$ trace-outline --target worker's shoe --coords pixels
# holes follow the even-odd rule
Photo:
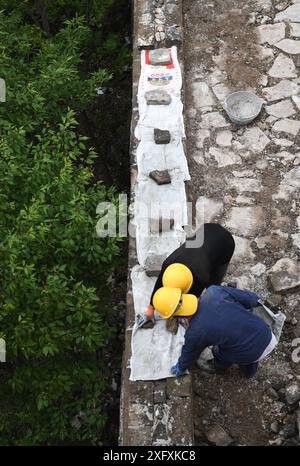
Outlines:
[[[206,361],[199,358],[197,362],[197,366],[202,370],[208,373],[212,374],[216,374],[221,375],[225,373],[227,369],[219,366],[215,363],[215,359],[213,358],[209,360]]]
[[[248,379],[253,378],[256,374],[258,367],[258,362],[255,362],[255,363],[244,365],[240,364],[239,367],[240,372],[242,375],[244,377]]]
[[[206,360],[199,358],[196,363],[199,368],[205,372],[212,374],[216,372],[215,369],[213,362],[213,359],[209,360]]]

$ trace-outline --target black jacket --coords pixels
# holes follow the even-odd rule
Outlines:
[[[193,275],[193,285],[189,292],[199,297],[204,289],[213,284],[220,284],[225,273],[227,266],[231,259],[235,248],[235,243],[232,235],[224,228],[220,224],[207,223],[202,226],[201,234],[203,235],[203,241],[202,246],[195,248],[187,247],[185,242],[177,249],[165,260],[163,264],[152,293],[150,304],[153,305],[153,297],[158,288],[163,286],[162,281],[163,273],[168,266],[174,263],[180,263],[186,265],[191,271]]]

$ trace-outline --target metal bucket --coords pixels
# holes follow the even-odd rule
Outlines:
[[[243,125],[247,124],[251,122],[258,116],[261,111],[263,101],[253,93],[248,91],[239,91],[230,94],[225,100],[224,105],[224,109],[232,122],[239,125]]]

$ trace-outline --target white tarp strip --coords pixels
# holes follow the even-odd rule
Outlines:
[[[139,172],[139,178],[143,175],[148,177],[149,173],[154,170],[164,170],[175,171],[177,179],[181,179],[182,181],[186,181],[190,179],[187,162],[182,143],[178,144],[171,142],[170,144],[158,145],[153,142],[153,128],[151,134],[152,141],[147,140],[146,138],[142,140],[137,149],[136,155]]]
[[[153,236],[148,236],[143,229],[143,226],[139,225],[136,230],[136,235],[137,255],[138,261],[140,265],[145,266],[146,258],[154,255],[161,256],[165,255],[166,257],[170,254],[182,244],[185,240],[185,233],[183,228],[165,232],[156,237],[152,235]],[[148,225],[144,225],[145,230]],[[149,304],[149,295],[148,300],[147,307]]]
[[[153,66],[146,62],[147,51],[141,51],[141,73],[138,92],[139,120],[134,134],[140,141],[137,151],[138,176],[135,190],[133,223],[136,227],[136,238],[137,256],[140,266],[135,266],[131,273],[135,315],[143,314],[148,307],[150,298],[156,278],[147,276],[143,267],[147,258],[154,255],[162,256],[171,254],[185,239],[185,234],[182,226],[187,225],[187,207],[184,181],[190,180],[190,176],[182,142],[185,135],[183,117],[183,106],[181,100],[182,77],[177,57],[177,47],[171,47],[172,61],[174,66]],[[177,362],[184,340],[185,329],[180,325],[176,336],[166,330],[166,321],[159,319],[153,329],[137,329],[136,324],[133,329],[132,342],[131,372],[130,380],[154,380],[171,377],[170,367]],[[166,231],[157,236],[148,235],[149,218],[156,219],[160,217],[165,219],[174,218],[174,228],[170,231]],[[162,88],[171,95],[171,105],[146,105],[145,92]],[[149,178],[149,173],[155,170],[168,170],[171,177],[171,184],[158,186],[155,181]],[[154,128],[170,131],[172,141],[168,144],[156,144],[154,140]],[[176,212],[170,211],[170,207],[176,207]]]
[[[159,216],[166,218],[174,218],[175,222],[175,226],[182,226],[187,224],[187,210],[185,190],[185,184],[181,181],[172,180],[171,184],[161,186],[157,186],[156,182],[148,178],[147,180],[141,180],[137,183],[136,188],[135,204],[134,209],[135,218],[138,224],[140,220],[151,218],[159,218]]]
[[[184,342],[185,330],[180,324],[176,336],[166,330],[166,320],[157,320],[156,324],[153,329],[138,329],[136,324],[133,329],[132,344],[131,373],[130,380],[156,380],[172,376],[170,369],[177,361],[180,355],[182,346]],[[155,278],[148,277],[141,266],[137,266],[133,268],[131,275],[133,290],[133,295],[135,310],[136,313],[143,313],[148,304],[148,300],[155,283]]]

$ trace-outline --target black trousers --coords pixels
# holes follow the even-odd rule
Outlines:
[[[250,378],[254,377],[257,371],[259,362],[253,362],[255,363],[245,364],[239,364],[239,367],[240,371],[244,377],[249,378]],[[232,366],[232,363],[229,363],[223,360],[222,360],[215,355],[213,350],[214,358],[214,365],[216,369],[226,370]]]

